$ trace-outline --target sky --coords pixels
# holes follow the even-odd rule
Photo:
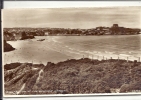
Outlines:
[[[103,26],[110,27],[114,24],[120,24],[118,25],[122,27],[137,28],[141,28],[141,7],[113,7],[99,8],[94,7],[90,8],[46,8],[43,9],[39,8],[30,8],[19,9],[21,8],[15,9],[6,9],[2,11],[2,24],[4,28],[21,27],[33,27],[42,28],[46,27],[57,28],[79,28],[83,29],[94,28],[99,26]]]

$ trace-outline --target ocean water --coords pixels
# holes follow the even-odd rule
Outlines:
[[[47,64],[48,61],[53,62],[55,63],[69,59],[78,59],[83,57],[87,57],[93,59],[100,59],[98,60],[105,59],[110,59],[111,57],[117,59],[122,59],[135,60],[139,60],[139,57],[141,57],[141,35],[106,35],[104,36],[36,36],[35,39],[28,40],[8,41],[9,45],[10,44],[17,49],[16,50],[4,53],[4,64],[14,62],[27,62],[40,63]],[[40,39],[46,39],[43,41],[36,41]]]

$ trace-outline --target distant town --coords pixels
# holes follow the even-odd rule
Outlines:
[[[137,28],[131,28],[121,27],[117,24],[114,24],[110,27],[104,27],[102,26],[94,28],[88,29],[78,29],[62,28],[5,28],[3,29],[4,35],[4,40],[18,40],[31,39],[35,37],[33,36],[59,36],[57,35],[64,36],[80,36],[97,35],[134,35],[141,34],[141,29]]]

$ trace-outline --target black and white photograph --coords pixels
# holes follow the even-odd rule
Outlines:
[[[80,95],[111,94],[136,94],[141,93],[141,7],[137,6],[127,7],[129,6],[123,7],[90,7],[56,8],[47,8],[3,9],[2,12],[2,21],[3,33],[2,37],[3,47],[3,86],[4,96],[25,95],[44,95],[48,96],[53,95]]]

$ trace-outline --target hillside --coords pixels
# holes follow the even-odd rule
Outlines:
[[[4,70],[5,92],[7,94],[31,95],[32,94],[80,94],[78,93],[84,94],[89,93],[87,94],[94,93],[108,93],[115,92],[119,89],[119,93],[132,92],[137,90],[140,91],[141,89],[141,63],[136,61],[132,62],[130,61],[128,62],[124,60],[113,60],[115,59],[101,61],[88,59],[89,58],[84,58],[86,59],[80,59],[78,60],[72,59],[62,62],[60,62],[56,64],[49,62],[45,67],[43,64],[21,63],[15,63],[7,64],[4,66]]]
[[[92,35],[90,36],[97,35],[95,36],[104,35],[136,35],[141,34],[141,29],[137,28],[130,28],[122,27],[117,24],[112,24],[114,25],[110,27],[102,26],[97,27],[88,29],[78,29],[62,28],[27,28],[29,27],[25,28],[21,28],[23,27],[17,28],[5,28],[3,29],[4,35],[4,39],[7,40],[12,40],[10,41],[14,40],[25,39],[31,39],[35,37],[33,36],[57,36],[55,35],[64,36],[81,36]]]

